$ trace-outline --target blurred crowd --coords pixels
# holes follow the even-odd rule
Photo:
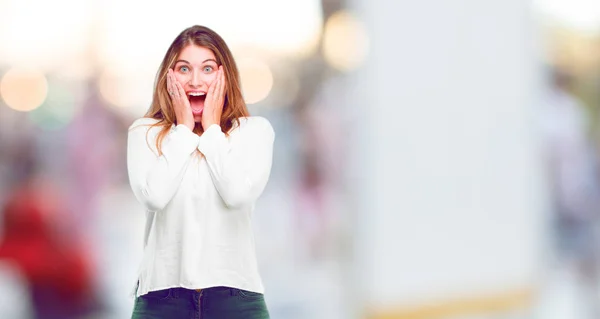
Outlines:
[[[591,105],[586,105],[577,94],[577,77],[566,68],[554,67],[549,72],[542,97],[540,124],[543,140],[543,150],[548,180],[548,187],[552,200],[551,223],[550,227],[553,241],[551,259],[554,267],[560,267],[573,274],[575,285],[584,290],[581,308],[587,314],[581,318],[592,318],[600,316],[600,143],[595,126],[599,121]]]

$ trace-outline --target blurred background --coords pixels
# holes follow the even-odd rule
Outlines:
[[[144,213],[128,186],[125,151],[128,125],[144,114],[150,103],[156,71],[171,41],[184,29],[195,24],[206,25],[222,35],[234,53],[241,72],[244,95],[252,114],[269,118],[277,133],[271,179],[256,207],[254,220],[260,266],[272,318],[409,319],[505,318],[574,319],[600,318],[600,2],[588,0],[401,1],[373,0],[136,1],[96,0],[0,0],[0,318],[130,318],[133,305],[131,292],[142,253]]]

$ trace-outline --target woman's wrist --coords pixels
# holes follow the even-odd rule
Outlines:
[[[202,123],[202,125],[205,132],[210,126],[212,126],[214,124],[219,124],[218,122],[213,119],[209,119],[211,120],[207,120]]]
[[[192,120],[191,122],[189,121],[185,121],[177,124],[182,124],[184,125],[192,131],[194,130],[195,124]]]
[[[192,119],[185,119],[185,117],[183,116],[176,116],[177,125],[182,124],[189,128],[192,132],[194,130],[195,124],[194,120]],[[183,118],[184,120],[181,121],[179,120]]]

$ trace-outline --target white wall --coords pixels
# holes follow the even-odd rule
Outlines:
[[[355,242],[357,246],[356,271],[362,285],[360,289],[367,306],[384,307],[405,305],[516,288],[535,283],[543,264],[543,256],[547,243],[543,227],[546,203],[541,163],[535,132],[535,100],[538,90],[539,70],[528,1],[516,0],[409,1],[355,0],[350,5],[364,20],[371,38],[370,55],[362,68],[352,74],[352,98],[354,115],[366,116],[357,128],[351,179],[360,182],[355,189],[359,203]]]

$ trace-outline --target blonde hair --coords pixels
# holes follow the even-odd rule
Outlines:
[[[233,126],[235,121],[239,126],[239,118],[250,115],[242,95],[238,68],[237,67],[232,54],[225,42],[215,31],[203,26],[195,25],[184,30],[176,37],[168,49],[158,70],[155,82],[152,103],[144,117],[159,120],[151,126],[162,127],[156,138],[156,147],[160,156],[162,154],[161,147],[163,141],[173,124],[177,124],[172,102],[166,88],[166,77],[168,69],[172,67],[181,51],[189,45],[196,45],[210,49],[214,53],[218,65],[222,65],[226,82],[226,86],[223,110],[220,122],[221,129],[227,134]],[[196,124],[193,132],[203,134],[202,124]]]

